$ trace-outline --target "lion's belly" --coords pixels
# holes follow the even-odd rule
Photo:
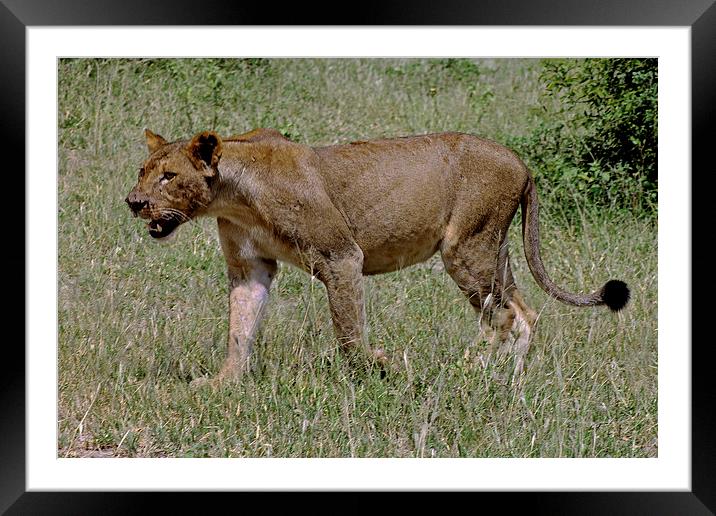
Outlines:
[[[410,243],[392,245],[379,249],[374,249],[364,252],[363,273],[367,275],[378,274],[395,271],[424,261],[431,257],[438,249],[439,240],[438,242],[429,242],[433,245],[410,245]]]
[[[391,227],[372,227],[373,231],[365,231],[358,235],[357,241],[364,254],[363,274],[377,274],[394,271],[429,259],[438,249],[442,238],[443,226],[433,219],[430,224],[408,227],[404,224]]]
[[[451,205],[440,193],[438,188],[423,187],[410,190],[397,188],[374,195],[372,200],[364,202],[362,208],[355,203],[345,210],[354,232],[354,238],[363,251],[364,259],[363,273],[368,274],[375,274],[392,271],[427,260],[437,251],[444,234],[451,212]]]
[[[394,271],[427,260],[436,252],[443,237],[450,213],[449,206],[444,202],[437,202],[434,198],[429,202],[420,202],[412,191],[412,199],[407,193],[403,198],[383,196],[383,201],[373,205],[374,209],[361,213],[362,217],[356,217],[353,221],[359,220],[359,224],[353,224],[354,236],[364,255],[363,274],[375,274]]]

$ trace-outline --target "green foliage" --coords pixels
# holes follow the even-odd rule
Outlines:
[[[564,59],[560,60],[544,60],[540,80],[544,88],[540,108],[545,114],[531,134],[511,141],[513,146],[531,166],[540,182],[540,191],[562,204],[573,204],[577,201],[626,209],[634,213],[655,214],[657,198],[657,59]]]

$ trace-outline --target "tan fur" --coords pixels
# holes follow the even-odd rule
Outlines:
[[[493,346],[501,344],[514,332],[518,369],[522,370],[536,316],[518,293],[511,273],[505,234],[518,207],[522,202],[528,262],[540,285],[557,298],[576,304],[600,304],[596,294],[579,297],[557,289],[546,276],[539,257],[536,202],[532,177],[520,159],[500,144],[467,134],[449,133],[378,140],[326,147],[312,147],[292,142],[273,130],[259,129],[223,140],[213,132],[198,133],[192,140],[170,143],[147,130],[149,154],[139,181],[126,199],[134,212],[169,229],[153,230],[162,237],[180,223],[198,216],[217,217],[221,244],[227,262],[230,285],[230,332],[227,358],[218,378],[236,378],[247,368],[253,340],[279,259],[313,274],[326,286],[335,331],[342,350],[359,352],[383,365],[387,359],[381,350],[372,350],[366,341],[362,276],[396,270],[425,260],[440,250],[447,271],[473,305]]]

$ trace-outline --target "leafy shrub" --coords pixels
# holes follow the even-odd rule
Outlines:
[[[540,80],[544,88],[540,108],[544,113],[534,131],[525,137],[511,139],[510,143],[529,164],[538,180],[547,179],[541,189],[552,201],[568,204],[576,200],[652,214],[656,211],[657,191],[657,59],[574,59],[544,60]]]

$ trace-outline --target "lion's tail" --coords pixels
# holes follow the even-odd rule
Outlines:
[[[531,173],[529,179],[522,196],[521,202],[523,237],[524,249],[528,265],[533,276],[541,288],[550,295],[560,301],[576,306],[589,306],[606,305],[613,311],[619,311],[626,305],[630,297],[630,292],[625,282],[618,280],[610,280],[598,291],[585,295],[579,295],[567,292],[556,285],[547,275],[539,252],[539,235],[538,202],[536,189]]]

